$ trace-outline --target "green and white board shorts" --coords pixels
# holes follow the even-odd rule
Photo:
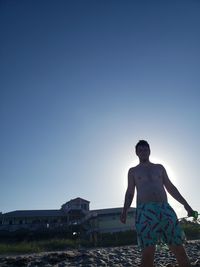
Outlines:
[[[149,246],[154,246],[157,244],[164,243],[168,245],[181,245],[185,240],[185,235],[179,224],[178,219],[175,212],[170,205],[166,202],[151,202],[147,203],[139,204],[136,209],[136,223],[135,223],[137,234],[138,241],[138,245],[143,249]]]

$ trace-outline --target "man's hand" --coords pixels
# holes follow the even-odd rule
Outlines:
[[[185,204],[184,207],[188,213],[188,217],[192,217],[194,213],[194,210],[187,204]]]
[[[120,221],[124,224],[126,223],[127,213],[127,212],[123,210],[120,217]]]

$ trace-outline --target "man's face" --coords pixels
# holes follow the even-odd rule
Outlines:
[[[145,161],[149,159],[150,154],[150,150],[148,146],[139,145],[136,152],[137,155],[141,161]]]

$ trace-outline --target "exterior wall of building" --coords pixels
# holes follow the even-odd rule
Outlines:
[[[46,223],[56,223],[67,222],[67,217],[34,217],[4,217],[2,224],[5,225],[12,225],[16,224],[20,225],[29,224]]]
[[[129,215],[127,218],[127,220],[126,224],[121,223],[119,218],[120,214],[116,214],[118,215],[101,216],[99,219],[99,230],[102,232],[109,231],[107,232],[117,231],[121,231],[131,229],[133,229],[133,216]]]
[[[120,220],[120,213],[112,214],[99,215],[96,217],[91,219],[90,222],[90,228],[89,232],[100,232],[104,233],[109,232],[118,232],[122,231],[131,230],[135,229],[134,223],[135,219],[135,211],[128,212],[126,224],[121,223]]]
[[[52,217],[44,217],[40,216],[42,217],[4,217],[2,223],[1,225],[0,223],[0,230],[13,231],[15,231],[21,229],[26,229],[33,230],[49,228],[51,229],[59,227],[61,227],[68,224],[67,217],[60,217],[56,216]]]

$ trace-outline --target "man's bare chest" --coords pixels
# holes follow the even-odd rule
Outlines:
[[[162,175],[161,171],[157,168],[142,168],[144,169],[139,169],[135,172],[134,176],[136,185],[139,185],[145,183],[145,184],[154,183],[159,183],[159,185],[162,181]]]

